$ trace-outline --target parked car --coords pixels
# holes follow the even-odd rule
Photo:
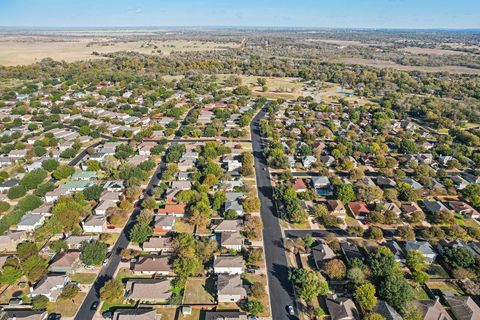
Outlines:
[[[61,318],[61,314],[56,313],[52,313],[48,315],[47,319],[50,320],[60,320]]]
[[[287,306],[288,314],[291,315],[295,315],[295,312],[293,306],[289,305]]]
[[[113,315],[114,314],[110,311],[106,311],[102,313],[102,317],[105,319],[111,319]]]

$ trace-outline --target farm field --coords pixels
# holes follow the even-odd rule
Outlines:
[[[45,58],[51,58],[58,61],[62,61],[70,62],[84,60],[103,59],[100,56],[92,55],[92,52],[105,53],[109,53],[121,51],[133,51],[144,54],[160,54],[167,55],[173,52],[186,52],[197,51],[218,50],[237,47],[237,43],[218,43],[203,41],[173,40],[151,41],[97,41],[94,39],[82,39],[78,41],[57,41],[56,39],[40,41],[0,41],[0,65],[24,65],[38,62]]]

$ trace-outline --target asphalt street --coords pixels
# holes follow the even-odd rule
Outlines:
[[[298,319],[294,316],[289,316],[287,312],[287,306],[291,305],[295,307],[295,302],[293,286],[288,279],[288,263],[283,244],[283,238],[280,226],[279,216],[273,202],[273,188],[271,183],[267,164],[262,151],[262,142],[260,134],[259,124],[260,120],[264,117],[266,112],[262,110],[253,120],[251,125],[252,145],[255,162],[255,169],[258,189],[261,206],[261,216],[263,224],[263,234],[264,248],[270,296],[270,302],[272,313],[272,319]]]
[[[113,278],[113,276],[120,263],[121,258],[120,254],[122,250],[128,246],[129,242],[128,236],[135,223],[136,218],[140,212],[140,205],[134,209],[126,225],[122,231],[117,241],[111,251],[111,256],[106,266],[103,267],[85,298],[74,319],[77,320],[81,320],[92,319],[96,311],[90,309],[94,302],[100,301],[100,290],[107,281]],[[144,192],[144,195],[150,194],[152,189],[159,184],[161,171],[164,166],[162,160],[158,165]]]

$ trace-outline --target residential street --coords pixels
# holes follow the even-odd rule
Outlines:
[[[288,279],[288,264],[287,259],[283,245],[283,238],[277,213],[272,200],[273,194],[273,190],[270,179],[267,165],[262,152],[261,139],[259,125],[260,120],[264,117],[266,112],[262,110],[257,115],[252,122],[251,126],[252,136],[252,147],[255,160],[255,167],[258,191],[261,204],[261,215],[263,223],[263,237],[270,296],[270,301],[272,312],[272,319],[297,319],[296,317],[287,315],[287,305],[295,306],[294,291],[291,283]]]
[[[140,212],[140,207],[136,207],[133,211],[126,225],[123,229],[117,241],[112,249],[112,253],[107,265],[103,267],[97,278],[85,298],[74,319],[81,320],[91,319],[94,317],[95,311],[91,310],[91,305],[96,301],[100,301],[100,296],[99,298],[100,290],[106,281],[112,279],[114,274],[117,269],[121,259],[120,254],[121,251],[129,245],[128,235],[134,224],[137,216]],[[144,192],[145,197],[159,182],[159,177],[164,163],[160,161],[147,187]]]

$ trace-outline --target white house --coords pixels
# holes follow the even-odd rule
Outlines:
[[[236,256],[215,256],[213,265],[215,274],[242,274],[244,271],[244,261],[242,255]]]

